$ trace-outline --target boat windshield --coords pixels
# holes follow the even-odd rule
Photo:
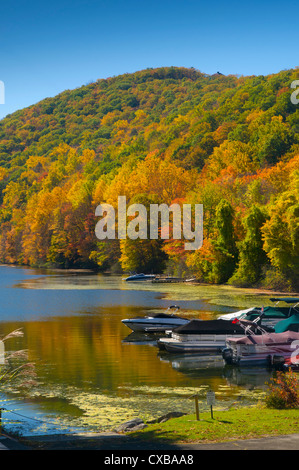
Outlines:
[[[273,302],[275,302],[274,308],[277,307],[280,302],[284,302],[288,304],[292,304],[294,305],[290,305],[289,311],[289,315],[293,310],[298,313],[299,313],[299,298],[289,297],[291,298],[271,298],[269,299]]]

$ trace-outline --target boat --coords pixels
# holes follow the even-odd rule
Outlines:
[[[260,335],[248,335],[240,338],[232,337],[227,339],[226,346],[222,352],[222,356],[226,364],[242,366],[267,366],[271,367],[280,366],[293,357],[297,357],[299,351],[297,350],[299,343],[299,332],[291,331],[287,331],[279,333],[268,333]]]
[[[225,346],[227,338],[233,336],[240,337],[244,336],[244,332],[256,332],[256,334],[261,334],[267,331],[258,325],[259,317],[256,321],[252,322],[245,320],[230,321],[217,319],[215,320],[192,320],[187,324],[174,329],[169,333],[167,337],[162,337],[157,340],[157,345],[160,350],[165,350],[171,353],[187,353],[191,354],[200,353],[216,353],[220,354]]]
[[[245,318],[247,314],[254,312],[261,314],[262,309],[257,307],[250,307],[250,308],[242,310],[239,310],[235,312],[224,314],[219,316],[218,319],[222,320],[226,320],[231,321],[238,318]]]
[[[226,345],[222,352],[223,358],[227,364],[250,365],[268,365],[272,364],[278,366],[283,366],[284,364],[291,365],[295,363],[294,354],[296,347],[296,342],[290,345],[286,343],[286,348],[280,343],[284,337],[281,335],[296,333],[299,341],[299,313],[295,313],[289,317],[276,323],[273,329],[273,333],[262,335],[258,338],[249,336],[241,338],[239,343],[235,338],[228,338]],[[299,357],[295,360],[299,363]],[[235,319],[236,322],[243,320]]]
[[[167,309],[165,313],[159,313],[143,316],[145,317],[139,317],[129,318],[121,320],[123,324],[124,324],[132,330],[135,331],[140,331],[149,333],[153,333],[164,332],[185,324],[189,323],[190,319],[185,318],[177,315],[177,313],[180,307],[176,305],[172,305]]]
[[[286,331],[290,331],[299,332],[299,313],[294,313],[294,314],[287,318],[276,323],[273,329],[275,333],[281,333]]]
[[[290,370],[299,371],[299,350],[297,355],[296,353],[296,356],[284,358],[281,361],[280,366],[279,368],[283,370]]]
[[[141,273],[139,274],[135,274],[131,275],[126,278],[123,279],[123,280],[128,282],[131,281],[141,281],[154,280],[156,277],[156,275],[150,274],[145,274]]]
[[[263,314],[263,325],[270,326],[274,327],[276,323],[284,319],[288,318],[294,314],[299,313],[299,298],[289,297],[285,297],[281,298],[270,298],[270,302],[275,302],[275,306],[259,307],[253,307],[245,310],[241,310],[233,313],[223,315],[217,318],[231,321],[235,318],[248,320],[253,321],[259,317]],[[281,303],[286,303],[288,306],[281,305]]]

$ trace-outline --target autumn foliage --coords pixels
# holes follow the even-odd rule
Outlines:
[[[283,372],[277,371],[275,376],[271,379],[271,381],[268,385],[268,389],[266,394],[265,401],[266,406],[270,408],[283,409],[299,408],[299,383],[297,375],[294,371],[291,370],[287,372]]]
[[[74,90],[69,90],[8,116],[0,122],[0,184],[1,196],[0,219],[0,260],[5,263],[17,263],[35,266],[84,267],[102,270],[169,272],[180,275],[191,275],[210,283],[229,283],[242,286],[262,285],[272,288],[299,289],[299,107],[291,103],[291,82],[299,78],[299,71],[294,69],[267,76],[242,77],[204,74],[194,69],[170,68],[151,69],[98,81]],[[96,222],[95,207],[104,201],[115,206],[119,195],[126,196],[128,205],[141,200],[145,203],[202,203],[204,210],[204,245],[196,252],[186,252],[178,239],[142,241],[97,240],[94,230]]]

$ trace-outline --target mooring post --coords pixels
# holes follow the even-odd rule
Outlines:
[[[195,403],[196,415],[196,419],[199,420],[199,413],[198,398],[198,394],[196,394],[194,395],[195,399]]]

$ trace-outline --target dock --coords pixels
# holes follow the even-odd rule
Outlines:
[[[191,282],[197,282],[197,280],[195,279],[187,279],[176,277],[157,277],[151,281],[153,282],[151,283],[174,283]]]

